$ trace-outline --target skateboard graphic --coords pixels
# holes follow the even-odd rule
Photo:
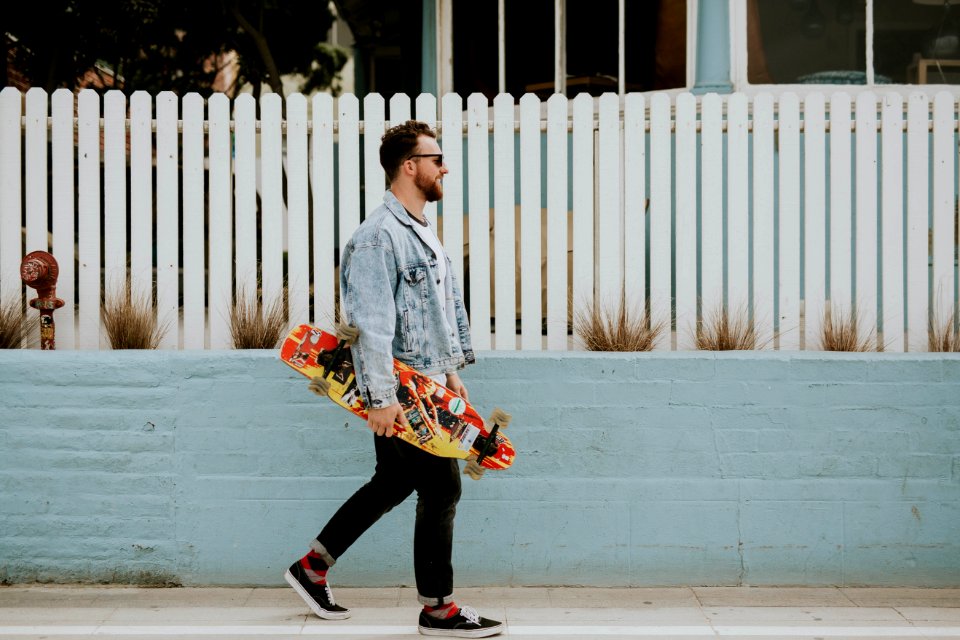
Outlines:
[[[394,436],[437,456],[468,460],[464,473],[478,480],[485,469],[504,469],[512,465],[515,458],[515,450],[511,442],[499,431],[509,423],[510,416],[501,410],[495,409],[488,422],[484,421],[467,401],[426,375],[394,359],[394,373],[398,381],[397,397],[411,428],[405,428],[396,422]],[[313,381],[312,390],[319,390],[334,402],[366,420],[367,412],[356,381],[349,344],[356,339],[356,329],[338,326],[338,336],[306,324],[302,324],[291,330],[281,346],[280,357],[282,361]]]

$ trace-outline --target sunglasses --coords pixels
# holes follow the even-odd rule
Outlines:
[[[406,159],[423,158],[434,158],[434,164],[438,167],[443,165],[443,153],[431,153],[429,154],[415,154],[411,155]]]

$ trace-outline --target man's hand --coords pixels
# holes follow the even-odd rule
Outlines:
[[[400,422],[404,427],[409,428],[409,425],[403,411],[402,405],[398,402],[389,406],[378,409],[368,409],[368,415],[367,426],[377,435],[389,437],[393,436],[395,431],[394,426],[394,422]]]
[[[446,375],[446,387],[463,398],[465,400],[469,402],[468,391],[457,373],[450,373]]]

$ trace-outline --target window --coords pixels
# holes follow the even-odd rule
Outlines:
[[[687,0],[662,0],[658,2],[611,0],[474,0],[452,3],[453,41],[453,90],[462,96],[481,91],[490,99],[502,90],[518,98],[526,93],[535,93],[545,100],[560,86],[570,98],[582,92],[597,96],[605,92],[641,91],[687,87],[687,59],[688,13]],[[563,17],[560,31],[555,26],[558,6]],[[561,61],[557,61],[557,51],[562,51]],[[500,40],[501,26],[503,30],[502,49]]]
[[[953,6],[958,0],[748,0],[745,4],[746,82],[752,84],[960,84],[960,6]]]

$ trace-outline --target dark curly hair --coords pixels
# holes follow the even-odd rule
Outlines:
[[[381,139],[382,144],[379,150],[380,162],[385,171],[388,182],[392,182],[399,171],[400,165],[416,150],[419,136],[428,136],[436,139],[436,132],[426,123],[414,120],[409,120],[387,130]]]

